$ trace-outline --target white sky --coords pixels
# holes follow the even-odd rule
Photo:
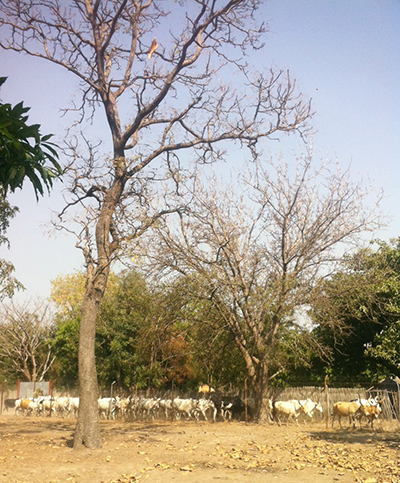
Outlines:
[[[260,14],[268,24],[269,31],[265,37],[265,48],[253,59],[259,70],[271,67],[289,69],[292,77],[296,78],[298,87],[307,98],[312,98],[316,114],[313,120],[315,150],[323,157],[338,158],[343,167],[350,164],[355,179],[361,177],[384,189],[383,211],[391,216],[390,227],[377,235],[384,240],[400,235],[400,2],[395,0],[271,0],[264,2]],[[11,202],[20,207],[20,212],[12,222],[8,234],[12,249],[0,248],[0,256],[13,262],[16,268],[16,276],[27,288],[23,298],[46,297],[50,294],[50,281],[58,275],[70,273],[82,267],[81,252],[74,247],[75,240],[62,234],[48,238],[45,225],[50,219],[52,210],[58,211],[63,205],[60,185],[37,204],[32,188],[27,185],[11,198]],[[61,69],[48,63],[13,53],[0,51],[1,76],[8,76],[8,80],[0,92],[1,101],[14,104],[22,100],[31,108],[29,122],[42,124],[42,134],[52,132],[61,139],[68,121],[60,117],[60,109],[68,104],[76,89],[75,80]],[[285,151],[285,142],[280,142],[278,149]]]

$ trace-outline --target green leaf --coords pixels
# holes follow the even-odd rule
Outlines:
[[[0,189],[4,194],[9,190],[13,191],[21,187],[25,178],[29,179],[35,191],[36,196],[44,194],[44,189],[50,190],[53,185],[53,180],[62,176],[62,170],[58,162],[58,154],[54,143],[49,142],[53,134],[40,135],[40,124],[29,125],[27,114],[31,108],[25,107],[21,101],[13,107],[9,104],[0,104]],[[0,77],[0,86],[5,82],[6,78]]]

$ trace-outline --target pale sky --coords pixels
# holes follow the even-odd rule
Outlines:
[[[265,48],[253,59],[258,69],[273,67],[287,69],[296,80],[298,88],[306,98],[311,98],[315,116],[312,122],[316,132],[313,142],[315,150],[322,157],[337,158],[344,167],[350,164],[355,181],[360,177],[385,190],[382,211],[392,217],[387,229],[376,235],[385,241],[400,234],[400,0],[272,0],[264,2],[260,14],[267,23],[269,31],[265,37]],[[20,207],[20,212],[12,222],[8,234],[12,249],[0,248],[0,256],[13,262],[16,268],[15,276],[27,287],[22,298],[47,297],[50,292],[50,281],[58,275],[68,274],[82,268],[81,252],[74,247],[75,240],[62,234],[49,238],[45,224],[51,219],[51,210],[60,210],[63,205],[60,185],[38,203],[30,186],[26,185],[23,190],[11,197],[11,202]],[[61,68],[48,63],[13,53],[0,51],[1,76],[8,76],[8,80],[0,92],[1,101],[14,104],[22,100],[31,108],[29,122],[42,124],[42,133],[55,133],[55,141],[63,137],[68,121],[60,117],[60,109],[68,104],[76,88],[75,80]],[[284,151],[290,147],[284,141],[274,148]]]

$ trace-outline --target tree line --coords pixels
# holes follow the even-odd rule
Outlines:
[[[96,335],[96,353],[99,387],[106,392],[114,380],[118,389],[125,392],[150,388],[165,391],[175,388],[184,391],[195,391],[200,382],[209,382],[216,387],[243,388],[249,375],[245,360],[236,344],[233,336],[212,300],[201,295],[206,290],[200,277],[193,276],[189,283],[186,277],[178,276],[166,284],[149,284],[139,271],[129,270],[112,275],[101,307]],[[271,362],[269,386],[321,384],[327,374],[331,385],[341,386],[357,382],[371,385],[390,373],[398,373],[400,366],[399,348],[400,282],[400,239],[388,243],[380,242],[376,246],[362,249],[342,259],[341,269],[328,279],[321,279],[315,287],[315,294],[307,313],[308,323],[300,323],[296,318],[286,321],[274,348],[275,358]],[[53,281],[52,295],[55,311],[51,313],[46,303],[36,307],[11,305],[2,314],[0,340],[1,377],[12,384],[18,379],[34,381],[50,377],[59,388],[72,389],[78,382],[78,352],[80,309],[85,280],[84,274],[76,273],[60,277]],[[254,344],[249,334],[247,345]]]

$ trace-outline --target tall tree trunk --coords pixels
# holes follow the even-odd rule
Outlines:
[[[90,448],[101,448],[101,440],[98,416],[98,399],[99,395],[95,356],[95,348],[96,326],[102,299],[106,289],[110,268],[111,253],[118,247],[118,239],[110,238],[112,218],[124,187],[124,181],[120,175],[115,181],[105,198],[96,225],[96,237],[97,259],[95,263],[89,250],[85,253],[87,269],[87,284],[81,309],[81,318],[78,355],[79,359],[79,415],[74,440],[74,449],[78,449],[83,446]]]
[[[257,421],[264,421],[268,420],[269,414],[269,410],[267,402],[268,396],[268,364],[264,361],[260,361],[258,365],[257,375],[252,381],[255,403],[255,414],[254,416]]]
[[[101,442],[100,429],[98,417],[98,393],[97,374],[95,360],[95,343],[96,323],[99,307],[94,287],[92,285],[87,287],[82,305],[79,344],[79,412],[74,441],[74,449],[78,449],[84,446],[88,448],[97,448],[101,447]]]

